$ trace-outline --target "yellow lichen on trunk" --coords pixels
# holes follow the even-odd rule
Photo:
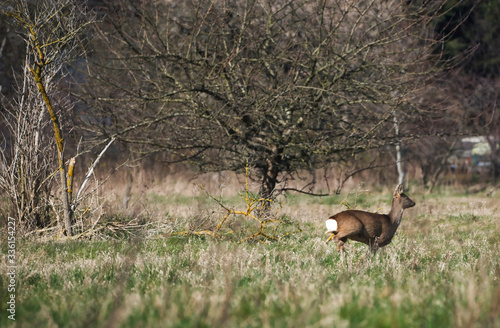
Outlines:
[[[37,59],[34,65],[36,67],[29,67],[35,82],[45,104],[51,120],[53,124],[55,141],[57,148],[58,161],[62,193],[61,198],[64,215],[63,218],[66,234],[72,236],[71,219],[72,215],[68,190],[64,157],[64,144],[59,121],[45,87],[43,83],[43,78],[42,74],[46,63],[43,50],[38,40],[35,29],[31,26],[25,26],[30,33],[30,40],[35,40],[32,44],[33,49],[36,51]]]
[[[45,86],[43,84],[41,75],[43,66],[39,66],[43,61],[40,62],[35,69],[31,68],[30,69],[34,77],[35,82],[43,99],[50,116],[54,129],[54,135],[57,148],[59,169],[62,191],[62,203],[64,215],[63,218],[65,229],[68,236],[72,236],[71,219],[72,215],[71,211],[69,194],[68,189],[68,185],[66,179],[66,172],[64,163],[63,140],[59,122],[49,97],[48,97]]]
[[[73,185],[74,167],[76,162],[76,158],[74,157],[72,158],[71,158],[68,165],[67,182],[67,183],[68,196],[70,203],[72,199]]]

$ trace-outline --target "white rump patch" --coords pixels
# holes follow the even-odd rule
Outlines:
[[[336,220],[332,219],[327,219],[329,220],[326,220],[327,233],[336,232],[337,230],[338,225]]]

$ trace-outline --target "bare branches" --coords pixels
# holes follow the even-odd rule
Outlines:
[[[292,231],[277,231],[278,228],[290,226],[290,223],[283,218],[278,217],[279,213],[283,206],[283,203],[278,204],[278,208],[271,210],[271,206],[276,204],[277,202],[271,199],[257,197],[252,194],[249,189],[249,169],[246,165],[245,178],[245,191],[239,196],[245,201],[246,208],[242,210],[236,210],[226,205],[220,200],[207,193],[209,197],[213,200],[222,208],[225,213],[217,225],[211,229],[175,232],[175,234],[186,235],[207,235],[215,238],[232,239],[228,236],[235,235],[241,235],[242,231],[235,232],[228,226],[227,221],[231,217],[235,222],[239,219],[243,219],[243,225],[245,220],[256,221],[258,225],[257,231],[251,231],[250,235],[245,236],[238,241],[240,243],[245,241],[256,240],[261,237],[267,240],[279,240],[279,239],[302,230],[298,228]],[[271,234],[266,231],[271,230]]]
[[[45,66],[56,65],[63,63],[68,63],[76,58],[80,57],[82,42],[80,36],[87,27],[96,21],[92,14],[86,11],[85,6],[78,5],[72,0],[45,0],[34,3],[27,1],[13,1],[11,4],[3,13],[11,17],[21,25],[23,30],[22,34],[25,40],[37,55],[32,58],[30,64],[30,68],[35,71],[39,67],[42,71]]]
[[[29,77],[28,70],[26,66],[22,81],[18,81],[17,90],[17,98],[11,101],[2,100],[5,110],[2,114],[2,122],[6,128],[2,133],[3,141],[0,147],[0,188],[11,201],[10,213],[17,218],[20,226],[26,231],[45,223],[48,210],[48,203],[54,180],[52,180],[54,159],[54,154],[49,142],[49,126],[44,116],[45,112],[44,104],[38,96],[35,85]]]
[[[60,201],[64,213],[63,218],[64,228],[68,236],[72,235],[72,216],[74,210],[71,205],[74,158],[70,161],[69,173],[64,157],[64,142],[62,126],[60,120],[62,114],[58,111],[55,91],[51,93],[55,83],[54,77],[64,75],[62,71],[67,65],[81,56],[83,52],[83,42],[80,36],[86,27],[95,22],[94,16],[85,11],[85,6],[74,0],[43,0],[34,2],[24,0],[20,1],[7,1],[5,6],[1,7],[3,14],[12,19],[23,37],[27,47],[24,77],[25,81],[29,70],[33,82],[29,86],[35,85],[46,110],[52,122],[54,135],[53,142],[56,147],[61,192]],[[12,130],[11,136],[23,141],[24,137],[18,130]],[[24,115],[23,111],[27,112],[31,109],[19,106],[16,110],[19,115]],[[26,160],[37,159],[41,157],[36,154],[28,154]],[[20,181],[10,181],[14,190],[17,183],[22,183],[22,177]],[[21,121],[31,121],[30,117],[23,117]],[[13,155],[13,163],[15,165],[17,154]],[[42,111],[38,117],[43,121]],[[19,95],[23,99],[25,90]],[[52,206],[55,210],[55,203],[51,200]],[[19,214],[19,218],[23,219],[24,215]],[[33,189],[36,195],[38,188]],[[30,93],[34,94],[33,90],[29,89]],[[36,129],[40,127],[30,126]]]
[[[100,109],[95,121],[110,120],[106,135],[118,135],[121,140],[141,145],[140,152],[165,150],[173,153],[173,158],[189,158],[204,170],[234,170],[242,172],[247,162],[257,168],[262,179],[262,195],[270,196],[280,178],[287,173],[318,167],[347,158],[357,153],[407,139],[406,135],[396,136],[390,119],[393,112],[397,112],[402,127],[411,118],[423,119],[422,104],[416,100],[438,69],[430,60],[436,40],[428,37],[429,21],[433,18],[431,7],[400,1],[255,1],[251,0],[218,2],[205,1],[157,4],[126,2],[137,18],[125,17],[115,8],[116,16],[109,15],[114,31],[99,29],[100,40],[96,47],[106,54],[103,61],[96,57],[90,72],[98,86],[87,85],[87,100]]]

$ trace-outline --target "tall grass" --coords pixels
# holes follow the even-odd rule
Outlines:
[[[342,207],[324,202],[311,204],[309,198],[298,198],[286,208],[287,215],[301,224],[304,231],[277,242],[270,241],[238,244],[201,237],[177,237],[114,241],[22,241],[17,244],[18,262],[16,327],[120,327],[437,327],[500,327],[500,221],[498,200],[458,198],[417,200],[417,207],[406,212],[401,227],[392,243],[372,257],[366,246],[355,242],[348,244],[348,252],[339,254],[333,244],[325,245],[324,219]],[[367,210],[387,209],[387,200],[382,196],[379,202],[367,204]],[[6,299],[7,277],[3,274],[0,278],[0,297]],[[7,317],[7,312],[2,311],[0,326],[15,326]],[[4,255],[1,266],[7,264]]]

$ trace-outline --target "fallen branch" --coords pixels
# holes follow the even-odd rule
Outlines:
[[[220,200],[216,198],[209,193],[201,186],[202,190],[224,210],[225,214],[213,230],[208,230],[182,231],[173,233],[179,235],[198,235],[196,236],[207,235],[217,239],[228,239],[228,235],[234,234],[234,230],[225,231],[226,223],[229,217],[249,219],[252,221],[257,221],[259,224],[257,231],[246,237],[239,240],[239,243],[250,240],[256,239],[260,236],[268,240],[272,240],[276,241],[288,235],[302,231],[299,227],[295,231],[284,233],[278,236],[266,233],[266,228],[269,228],[269,224],[285,225],[290,223],[282,219],[277,218],[279,213],[283,207],[284,203],[279,203],[279,207],[274,213],[270,213],[264,210],[272,207],[270,206],[277,203],[274,199],[254,197],[249,190],[248,180],[249,180],[248,166],[247,165],[245,176],[245,192],[239,196],[245,201],[246,210],[236,210],[226,205]],[[263,213],[266,213],[265,217],[261,217]],[[276,230],[277,226],[273,228]]]

